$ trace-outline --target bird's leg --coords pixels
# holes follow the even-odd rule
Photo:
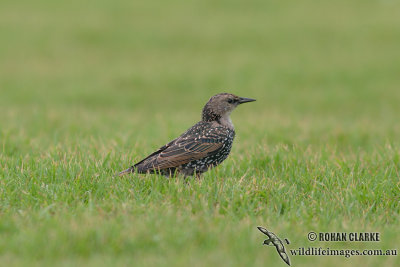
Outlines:
[[[195,172],[195,177],[200,180],[202,172]]]

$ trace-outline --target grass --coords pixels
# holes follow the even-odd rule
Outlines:
[[[79,1],[5,1],[0,5],[0,265],[19,266],[264,266],[285,266],[274,249],[261,245],[264,237],[255,227],[260,225],[291,241],[287,248],[316,246],[346,249],[399,249],[400,142],[398,74],[400,70],[399,4],[394,1],[305,1],[284,3],[276,1],[185,1],[153,2],[99,1],[83,3]],[[211,95],[225,91],[257,99],[257,102],[241,106],[232,115],[237,134],[231,155],[221,166],[208,172],[199,180],[166,179],[155,175],[136,175],[120,178],[113,175],[178,135],[199,120],[201,108]],[[352,266],[356,264],[368,266],[398,266],[400,257],[310,257],[290,256],[293,266]],[[309,242],[306,235],[310,232],[381,232],[381,243],[337,243]]]

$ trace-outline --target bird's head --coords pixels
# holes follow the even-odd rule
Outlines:
[[[202,121],[217,121],[221,119],[228,118],[230,114],[237,106],[241,104],[255,101],[255,99],[240,97],[233,94],[227,93],[221,93],[211,97],[203,109],[202,116]]]

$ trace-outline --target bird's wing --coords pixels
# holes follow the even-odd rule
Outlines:
[[[287,254],[285,250],[284,249],[281,253],[277,248],[277,250],[280,256],[283,260],[283,261],[289,265],[289,266],[291,265],[289,256]]]
[[[271,238],[272,237],[274,236],[271,236],[269,231],[266,229],[260,226],[257,227],[259,230],[260,231],[266,235]]]
[[[162,169],[173,168],[187,163],[213,154],[223,147],[224,141],[229,135],[229,130],[224,127],[212,127],[211,125],[204,123],[198,123],[178,138],[172,141],[155,152],[140,162],[134,165],[144,171],[154,169]]]

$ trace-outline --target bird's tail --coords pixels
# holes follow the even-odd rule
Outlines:
[[[126,174],[132,173],[134,172],[134,168],[132,165],[131,167],[125,170],[120,172],[116,175],[121,176],[122,176]]]

